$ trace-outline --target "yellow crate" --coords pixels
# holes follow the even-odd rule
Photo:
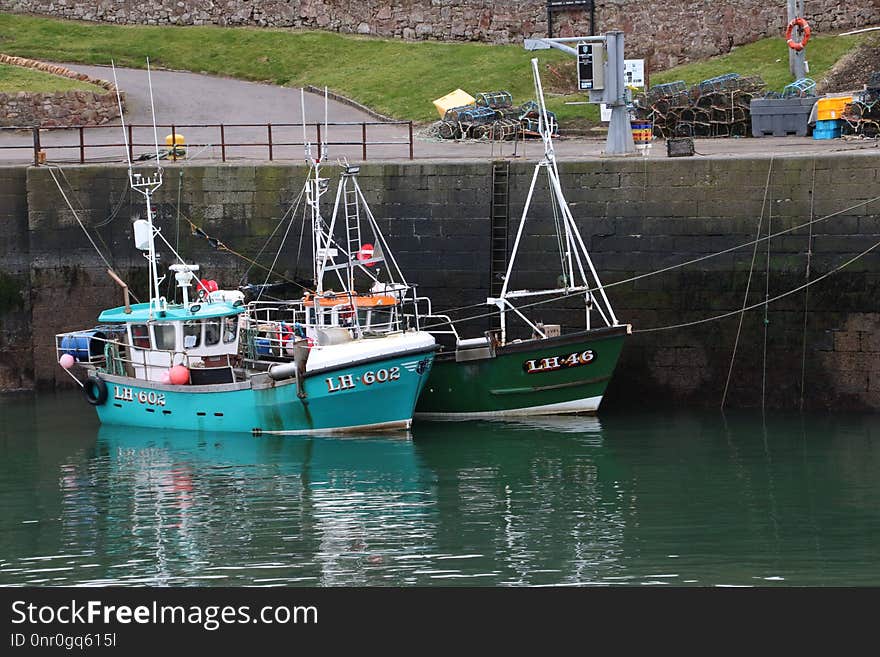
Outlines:
[[[852,96],[842,96],[842,97],[820,98],[817,103],[817,120],[833,120],[840,119],[847,104],[852,103],[853,99]]]
[[[447,110],[456,107],[475,104],[475,98],[464,91],[460,89],[456,90],[432,102],[438,112],[441,119],[445,116]]]

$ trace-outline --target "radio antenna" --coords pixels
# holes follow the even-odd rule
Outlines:
[[[301,87],[301,106],[302,118],[303,138],[303,142],[305,149],[305,157],[308,162],[312,162],[311,144],[308,140],[307,136],[305,116],[306,118],[305,110],[304,91]]]
[[[123,108],[115,66],[115,62],[111,59],[111,64],[116,92],[117,99],[125,148],[126,159],[129,169],[129,173],[131,173],[132,161],[131,163],[130,150],[125,125]]]
[[[328,136],[329,138],[328,129],[328,89],[326,85],[324,91],[325,92],[324,97],[325,102],[324,131],[323,140],[321,146],[321,157],[322,161],[326,161],[328,154]]]
[[[147,56],[146,63],[147,61],[148,82],[150,97],[151,109],[153,125],[155,150],[156,154],[157,168],[159,165],[159,159],[158,138],[155,112],[153,96],[153,91],[151,77],[151,69],[149,59]],[[172,135],[172,141],[175,139]]]

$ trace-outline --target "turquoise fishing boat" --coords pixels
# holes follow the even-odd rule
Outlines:
[[[319,157],[311,157],[311,145],[306,142],[306,153],[310,173],[301,197],[305,199],[304,228],[308,226],[311,235],[312,285],[301,297],[283,300],[262,298],[265,286],[256,286],[259,291],[248,304],[243,319],[246,361],[256,366],[267,367],[270,374],[287,372],[298,368],[297,355],[304,345],[313,345],[312,349],[326,345],[342,354],[352,349],[401,351],[408,356],[404,365],[393,365],[352,378],[336,378],[335,387],[387,388],[402,376],[404,369],[416,367],[421,391],[427,380],[437,340],[430,333],[420,329],[418,307],[414,287],[408,284],[373,216],[358,183],[359,167],[342,163],[332,213],[327,221],[321,211],[321,197],[330,190],[330,179],[322,176],[322,163],[327,157],[326,144],[321,144]],[[287,359],[288,363],[280,364],[272,362]]]
[[[431,334],[402,328],[399,318],[385,316],[381,331],[368,332],[362,324],[322,326],[323,312],[311,323],[302,312],[291,319],[303,319],[309,327],[309,335],[296,320],[289,325],[263,308],[248,309],[241,290],[221,290],[215,282],[197,278],[198,266],[180,261],[171,266],[181,299],[173,302],[161,296],[155,238],[161,234],[153,222],[151,196],[162,184],[161,166],[147,174],[135,172],[129,159],[130,188],[144,196],[147,216],[133,223],[135,247],[144,252],[149,265],[150,301],[130,305],[127,286],[111,271],[125,293],[125,305],[101,312],[98,327],[56,335],[56,350],[61,367],[79,383],[102,423],[155,428],[283,434],[345,432],[409,428],[418,396],[428,376],[436,346]],[[314,166],[315,174],[307,183],[315,194],[314,212],[323,184]],[[326,317],[339,317],[339,305],[332,305]]]

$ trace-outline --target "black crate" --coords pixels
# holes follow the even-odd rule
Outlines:
[[[682,137],[680,138],[671,138],[667,140],[667,156],[672,157],[693,156],[695,152],[693,139],[689,137]]]

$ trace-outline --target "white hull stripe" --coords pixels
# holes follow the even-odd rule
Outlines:
[[[425,420],[461,420],[489,418],[518,417],[540,415],[548,415],[572,413],[595,413],[598,409],[602,399],[602,395],[566,402],[496,411],[491,411],[460,413],[415,413],[414,418]]]
[[[411,420],[400,420],[387,422],[331,428],[278,431],[272,430],[260,430],[259,435],[291,435],[314,434],[330,434],[387,431],[394,430],[405,431],[411,428]]]

